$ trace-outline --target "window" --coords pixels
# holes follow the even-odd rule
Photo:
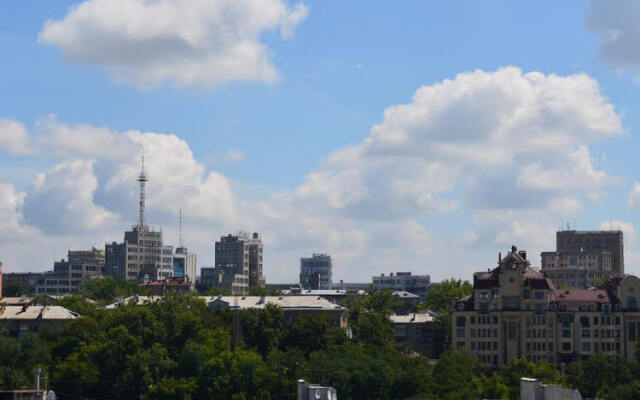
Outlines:
[[[570,330],[568,329],[563,329],[562,332],[562,337],[567,338],[571,336],[570,334]]]
[[[562,345],[562,351],[571,351],[571,343],[569,342],[563,342]]]
[[[628,323],[628,340],[631,341],[636,341],[636,324],[632,322],[633,323]]]
[[[498,318],[497,316],[493,316],[492,318],[493,324],[498,324]]]
[[[475,318],[476,317],[472,316],[470,318],[470,324],[473,325],[475,324]]]
[[[471,328],[470,331],[470,337],[475,337],[476,335],[476,330],[473,328]]]
[[[492,288],[491,293],[492,291],[492,297],[493,299],[497,299],[500,298],[499,288]]]
[[[456,325],[459,327],[464,327],[465,325],[466,318],[464,317],[457,317],[456,321]]]
[[[582,345],[582,351],[589,352],[590,352],[591,348],[591,343],[589,342],[583,342]]]
[[[457,331],[457,337],[465,337],[465,329],[463,328],[458,328]]]
[[[582,327],[588,327],[590,326],[589,322],[589,318],[584,316],[582,317],[580,317],[580,323]]]
[[[544,299],[544,292],[542,291],[536,291],[535,294],[535,298],[538,299]]]
[[[586,329],[583,329],[582,332],[582,338],[589,338],[590,336],[590,330]]]
[[[524,289],[523,292],[523,296],[525,299],[529,299],[530,297],[530,290],[528,289]]]

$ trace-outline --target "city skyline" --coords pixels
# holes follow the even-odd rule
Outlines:
[[[640,7],[632,2],[617,2],[605,10],[605,2],[467,5],[462,13],[455,4],[412,2],[401,8],[382,3],[327,4],[323,2],[240,2],[233,20],[220,19],[229,5],[207,6],[197,2],[179,3],[192,12],[181,12],[177,2],[165,2],[166,11],[140,1],[124,18],[106,18],[107,3],[117,13],[122,1],[43,2],[40,7],[14,2],[0,11],[5,26],[0,29],[0,50],[13,61],[0,66],[0,217],[0,257],[6,272],[42,271],[74,249],[86,249],[121,240],[122,232],[137,222],[139,157],[144,154],[147,183],[146,221],[154,230],[162,229],[166,244],[179,244],[179,212],[182,208],[184,245],[198,255],[198,266],[214,265],[214,241],[224,233],[242,231],[264,234],[264,274],[269,282],[297,281],[300,256],[326,252],[332,256],[334,281],[369,281],[373,275],[398,270],[430,275],[435,282],[451,276],[466,279],[475,271],[495,266],[495,248],[527,247],[533,267],[540,267],[540,252],[554,249],[555,230],[567,223],[579,230],[620,229],[624,231],[626,272],[640,275],[637,229],[640,200],[640,174],[633,167],[638,146],[638,52],[633,21],[640,16]],[[176,17],[165,25],[152,23],[164,11]],[[213,39],[224,27],[232,27],[224,42]],[[122,24],[144,28],[147,37],[132,29],[123,33]],[[449,257],[453,248],[458,255],[454,267]]]

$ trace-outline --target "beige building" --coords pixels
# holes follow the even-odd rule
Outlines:
[[[499,257],[498,267],[474,274],[474,290],[472,295],[455,301],[452,310],[452,343],[455,347],[467,349],[486,365],[496,368],[516,358],[524,357],[534,362],[545,359],[552,363],[567,362],[584,359],[594,354],[620,355],[633,360],[640,331],[640,313],[637,307],[637,297],[640,292],[640,279],[634,276],[610,279],[601,289],[556,290],[552,281],[537,269],[532,268],[527,260],[526,253],[513,248],[504,258]]]

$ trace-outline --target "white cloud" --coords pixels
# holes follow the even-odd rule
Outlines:
[[[291,9],[281,0],[87,0],[72,8],[66,17],[59,21],[47,20],[39,37],[40,41],[60,48],[66,59],[106,68],[117,80],[141,86],[153,86],[167,82],[185,86],[213,85],[238,80],[273,82],[278,78],[278,72],[272,63],[270,51],[259,39],[263,33],[279,28],[283,38],[291,38],[296,27],[307,17],[308,8],[300,2]]]
[[[630,68],[636,70],[640,65],[640,51],[637,44],[640,40],[640,30],[637,22],[640,18],[640,3],[634,0],[619,0],[615,1],[599,0],[592,0],[590,9],[585,18],[585,23],[588,29],[600,36],[599,50],[602,57],[615,68]]]
[[[450,276],[466,277],[479,266],[478,252],[494,253],[515,244],[535,254],[553,247],[555,226],[584,209],[583,201],[618,181],[595,165],[588,145],[622,133],[620,118],[600,91],[597,83],[586,75],[561,76],[526,73],[512,66],[492,72],[474,71],[417,90],[410,104],[389,107],[363,143],[335,151],[294,190],[280,192],[244,187],[196,160],[188,143],[173,134],[133,131],[120,132],[90,125],[67,126],[49,117],[27,141],[37,151],[53,148],[52,166],[24,194],[14,194],[19,218],[43,231],[53,246],[61,235],[75,243],[102,240],[121,240],[121,232],[136,221],[138,159],[144,152],[148,183],[148,223],[163,228],[168,243],[177,243],[177,210],[185,210],[185,243],[198,252],[201,266],[213,262],[213,242],[219,235],[240,229],[262,231],[265,241],[265,266],[270,282],[296,280],[299,257],[315,251],[327,251],[335,257],[336,278],[367,281],[376,273],[404,269],[433,274],[434,280]],[[113,156],[95,149],[116,146],[120,153]],[[448,268],[452,250],[464,261]],[[75,193],[84,207],[62,192]],[[474,249],[460,248],[459,241],[472,244]],[[35,206],[53,200],[39,212]],[[447,222],[436,214],[452,215]],[[69,221],[69,215],[77,215],[80,221]],[[439,224],[430,225],[432,218],[439,218]],[[441,226],[462,222],[459,227]],[[454,234],[440,235],[451,229]]]
[[[0,150],[4,151],[10,154],[19,155],[27,155],[33,153],[29,141],[30,139],[28,131],[22,123],[16,121],[4,119],[0,119]]]
[[[628,205],[632,207],[635,207],[640,206],[640,182],[635,182],[632,189],[629,194],[628,199]]]

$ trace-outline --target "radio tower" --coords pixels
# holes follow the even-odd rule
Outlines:
[[[139,230],[146,231],[147,229],[145,222],[144,211],[145,213],[145,184],[148,180],[144,172],[144,156],[142,156],[141,169],[140,174],[137,180],[138,180],[140,187],[139,213],[139,219],[138,226]]]

